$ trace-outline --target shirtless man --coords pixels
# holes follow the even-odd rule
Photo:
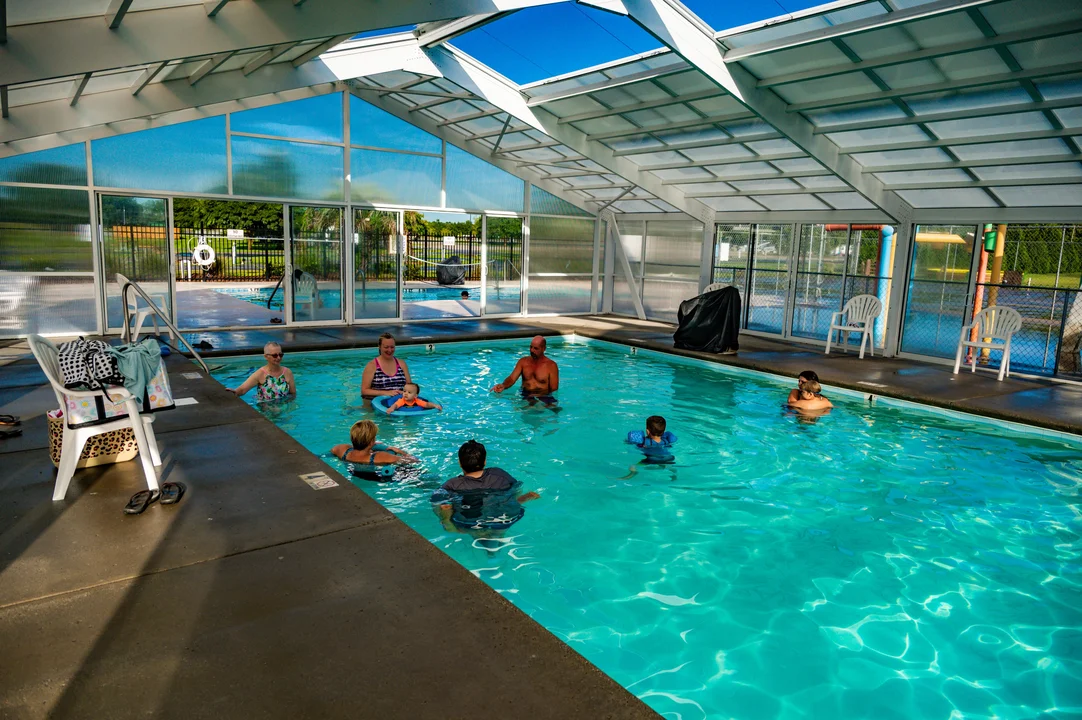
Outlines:
[[[543,336],[535,336],[530,343],[530,355],[519,360],[511,374],[502,382],[497,384],[492,388],[493,392],[500,393],[513,385],[522,376],[522,395],[532,403],[538,399],[546,405],[553,405],[557,402],[554,396],[559,386],[559,373],[557,364],[545,355],[547,342]]]

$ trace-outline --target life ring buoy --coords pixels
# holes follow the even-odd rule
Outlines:
[[[416,405],[412,406],[404,406],[395,411],[394,416],[419,416],[438,412],[437,408],[425,408]],[[373,408],[378,411],[389,415],[389,409],[402,395],[395,395],[393,396],[382,396],[373,399],[372,404]],[[418,398],[420,399],[432,402],[429,398]]]
[[[209,244],[201,243],[192,251],[192,260],[202,267],[206,268],[211,266],[215,262],[216,254],[213,248]]]

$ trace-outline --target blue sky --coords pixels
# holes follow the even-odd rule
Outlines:
[[[661,44],[628,18],[569,2],[525,9],[453,39],[453,44],[519,84],[523,84],[566,73],[658,48]],[[685,4],[718,31],[777,16],[822,4],[826,0],[685,0]]]

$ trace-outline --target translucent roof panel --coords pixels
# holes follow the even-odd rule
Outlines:
[[[524,9],[475,29],[454,39],[451,43],[520,85],[564,74],[658,48],[660,44],[631,20],[625,17],[568,2]]]
[[[980,207],[996,207],[996,204],[988,194],[979,188],[970,189],[943,189],[898,191],[899,195],[914,207],[923,208]]]
[[[1048,185],[1037,187],[1017,186],[995,187],[991,190],[1004,202],[1009,206],[1036,207],[1063,206],[1077,206],[1082,205],[1082,183],[1072,185]]]
[[[787,23],[770,23],[760,29],[754,29],[734,35],[727,34],[726,29],[735,27],[733,20],[725,18],[738,18],[741,11],[748,12],[742,6],[746,6],[753,12],[768,12],[771,16],[776,15],[779,8],[789,13],[814,7],[824,3],[805,0],[788,0],[785,5],[769,0],[775,6],[771,9],[765,0],[748,0],[742,3],[719,3],[714,0],[690,0],[686,4],[711,26],[720,31],[719,38],[728,47],[740,47],[770,41],[870,17],[886,14],[886,10],[879,1],[857,4],[830,12],[810,15]]]

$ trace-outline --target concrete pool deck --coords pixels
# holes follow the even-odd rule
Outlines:
[[[190,489],[179,506],[153,506],[139,517],[120,512],[130,495],[145,486],[137,461],[78,471],[64,502],[50,502],[54,473],[48,457],[45,413],[57,403],[16,343],[0,351],[0,412],[22,415],[24,434],[0,444],[0,718],[323,718],[581,717],[654,718],[649,708],[261,416],[176,354],[168,362],[175,397],[197,401],[157,415],[154,425],[163,456],[162,479],[185,482]],[[298,476],[324,470],[339,486],[315,491]]]
[[[441,718],[475,716],[656,718],[650,709],[343,478],[285,433],[178,355],[168,360],[175,397],[196,401],[158,415],[154,425],[163,454],[162,480],[183,480],[190,490],[178,507],[153,506],[141,516],[124,516],[120,508],[143,483],[137,461],[77,472],[65,502],[50,502],[54,472],[48,459],[45,414],[56,403],[24,341],[0,342],[0,412],[23,416],[24,436],[0,442],[0,718],[147,717],[342,717]],[[1000,384],[988,373],[951,375],[950,367],[893,359],[825,356],[815,348],[744,335],[738,356],[678,353],[790,376],[810,366],[828,383],[1082,434],[1082,386],[1015,378]],[[572,333],[673,353],[670,324],[593,316],[195,333],[215,345],[209,356],[257,351],[272,338],[291,351],[373,346],[380,331],[392,331],[402,344]],[[298,476],[323,471],[339,482],[337,487],[314,491]]]

